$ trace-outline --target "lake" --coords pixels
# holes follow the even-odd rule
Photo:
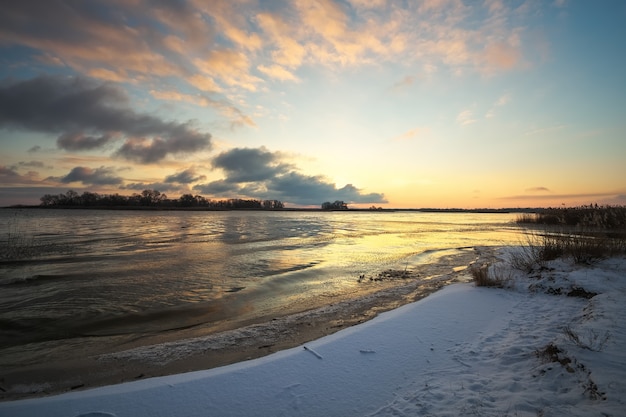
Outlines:
[[[421,271],[418,279],[429,279],[433,274],[464,267],[475,258],[474,247],[518,244],[522,241],[520,228],[514,222],[516,214],[445,213],[356,211],[334,212],[306,211],[153,211],[2,209],[0,215],[0,366],[33,363],[74,354],[77,347],[87,354],[112,351],[145,338],[169,340],[231,329],[365,295],[403,283],[402,271]],[[399,273],[385,276],[385,270]],[[423,269],[430,264],[437,269]]]

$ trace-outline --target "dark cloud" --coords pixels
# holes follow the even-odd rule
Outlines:
[[[0,179],[3,179],[2,183],[3,182],[8,182],[7,180],[18,178],[20,176],[17,171],[11,168],[4,166],[0,166]]]
[[[123,189],[138,191],[148,190],[156,190],[163,193],[165,192],[184,193],[188,192],[188,189],[172,183],[158,182],[152,183],[132,183],[124,185],[118,188]]]
[[[337,188],[336,185],[328,182],[323,177],[317,176],[306,176],[293,171],[275,178],[268,182],[268,187],[270,194],[277,195],[276,199],[287,201],[298,201],[298,204],[309,205],[318,205],[325,201],[330,201],[341,200],[350,203],[385,203],[387,202],[383,194],[378,193],[362,194],[360,189],[356,188],[352,184],[348,184],[341,188]]]
[[[112,169],[104,167],[97,168],[96,170],[86,167],[74,167],[66,176],[59,179],[63,183],[81,182],[86,185],[115,185],[123,183],[123,179],[114,175]]]
[[[28,167],[43,168],[45,167],[45,164],[43,162],[39,161],[27,161],[29,162],[23,161],[21,161],[17,164],[20,166]]]
[[[280,153],[273,153],[263,148],[255,149],[237,148],[218,155],[213,161],[214,167],[223,169],[226,174],[226,178],[206,184],[197,185],[193,188],[203,194],[219,196],[232,196],[236,195],[262,199],[278,199],[285,202],[300,205],[319,205],[326,201],[342,200],[348,203],[386,203],[384,195],[379,193],[362,194],[361,190],[350,184],[338,189],[335,184],[328,182],[323,176],[307,176],[296,172],[295,167],[283,161]]]
[[[194,168],[188,168],[188,169],[166,176],[162,182],[141,182],[131,183],[121,186],[120,189],[124,189],[140,191],[148,189],[157,190],[161,192],[169,192],[177,194],[181,194],[190,192],[188,185],[197,181],[206,179],[206,175],[197,174]]]
[[[211,135],[194,131],[188,123],[186,124],[173,125],[169,131],[164,131],[165,137],[155,137],[151,139],[147,139],[143,137],[135,137],[127,139],[123,145],[117,150],[116,154],[128,159],[144,163],[153,163],[162,160],[167,154],[186,153],[190,153],[209,148]]]
[[[541,186],[539,187],[535,187],[529,188],[524,191],[528,192],[552,192],[546,187]]]
[[[214,196],[220,196],[231,197],[239,194],[241,188],[238,184],[230,182],[226,180],[218,180],[205,184],[197,185],[192,188],[202,194]]]
[[[108,143],[116,139],[115,136],[107,133],[97,137],[84,135],[82,132],[71,132],[69,133],[64,133],[57,138],[57,146],[62,149],[74,151],[89,150],[103,147]]]
[[[224,170],[230,182],[240,183],[243,182],[263,181],[269,179],[286,171],[290,166],[280,161],[280,155],[276,153],[272,153],[263,148],[252,149],[250,148],[237,148],[222,153],[213,159],[213,166]]]
[[[32,147],[26,152],[33,153],[40,151],[42,148],[40,147],[42,146],[36,145]]]
[[[115,153],[124,158],[144,163],[158,162],[169,154],[196,152],[211,147],[211,134],[196,131],[190,123],[167,122],[153,116],[135,112],[130,106],[128,98],[122,89],[110,83],[96,83],[88,79],[73,77],[66,78],[45,76],[3,85],[0,89],[0,127],[11,128],[59,134],[58,145],[65,149],[75,150],[90,149],[103,146],[112,140],[111,132],[116,132],[125,138],[125,142]],[[87,132],[79,135],[75,132]]]
[[[167,183],[173,183],[188,184],[202,180],[206,179],[206,176],[197,174],[193,168],[190,168],[175,174],[167,176],[164,181]]]
[[[9,167],[5,166],[0,166],[0,184],[32,184],[40,182],[40,180],[37,172],[31,171],[24,175],[20,174],[17,170],[17,167],[13,166]]]

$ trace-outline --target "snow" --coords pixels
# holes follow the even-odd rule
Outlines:
[[[590,266],[577,265],[567,260],[556,260],[529,274],[512,269],[507,260],[514,248],[503,248],[490,270],[508,279],[505,288],[481,288],[471,283],[450,285],[424,299],[383,314],[372,320],[295,348],[257,359],[209,370],[156,378],[47,397],[0,403],[0,416],[98,417],[187,416],[490,416],[626,416],[626,293],[626,258],[607,259]],[[590,298],[566,296],[575,288],[598,294]]]

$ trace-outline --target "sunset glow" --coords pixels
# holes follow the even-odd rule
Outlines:
[[[497,208],[626,203],[626,2],[569,0],[541,1],[384,0],[202,1],[150,2],[70,1],[4,2],[0,16],[0,206],[39,203],[40,196],[73,190],[128,195],[153,188],[174,199],[183,194],[198,194],[212,199],[245,198],[282,200],[287,207],[318,207],[324,201],[343,200],[353,207],[420,208]]]

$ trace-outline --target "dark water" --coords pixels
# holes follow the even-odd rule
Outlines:
[[[519,233],[512,214],[427,213],[409,212],[180,212],[7,209],[0,211],[0,356],[0,366],[20,356],[43,359],[47,351],[90,343],[95,346],[101,343],[104,350],[148,336],[165,335],[196,328],[206,331],[231,328],[260,319],[309,309],[376,290],[357,282],[358,275],[373,276],[384,270],[408,268],[418,264],[450,261],[449,255],[469,247],[520,243]]]

